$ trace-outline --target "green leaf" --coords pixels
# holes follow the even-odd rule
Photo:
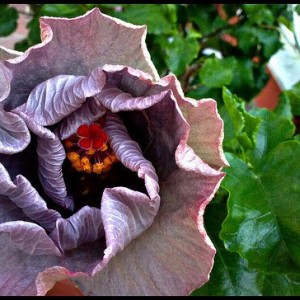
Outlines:
[[[231,194],[228,201],[228,215],[223,224],[220,236],[229,251],[236,252],[249,261],[249,267],[259,269],[266,272],[300,273],[300,204],[299,200],[300,188],[300,144],[297,140],[283,142],[278,145],[262,158],[258,166],[252,169],[243,161],[232,153],[226,155],[231,167],[225,170],[227,174],[222,182],[222,186]]]
[[[176,75],[183,74],[187,67],[197,56],[200,48],[199,44],[197,40],[193,38],[185,38],[178,35],[176,35],[169,38],[167,43],[165,45],[165,52],[166,54],[165,59],[166,63],[172,72]]]
[[[221,87],[225,85],[229,85],[231,83],[233,74],[233,70],[236,64],[236,60],[232,57],[225,59],[219,59],[214,57],[212,58],[207,58],[204,63],[199,73],[200,79],[202,83],[208,87],[215,88]]]
[[[237,37],[238,41],[238,46],[246,55],[251,57],[255,55],[260,55],[262,47],[262,53],[265,58],[270,58],[281,46],[279,39],[279,32],[275,29],[269,29],[263,28],[253,25],[246,24],[236,28],[232,33]]]
[[[196,99],[208,98],[212,98],[214,99],[218,102],[222,103],[222,90],[219,88],[210,88],[204,85],[202,85],[196,89],[192,90],[187,93],[187,96]]]
[[[295,296],[300,294],[300,275],[298,274],[290,274],[286,275],[282,274],[261,274],[260,277],[261,277],[260,281],[263,282],[262,292],[264,296]]]
[[[246,13],[251,23],[262,24],[273,24],[274,20],[273,14],[271,10],[267,8],[267,5],[261,4],[243,4],[242,6]]]
[[[248,101],[253,97],[253,90],[254,92],[258,83],[254,80],[253,67],[253,62],[248,58],[239,58],[234,60],[236,61],[235,66],[233,70],[233,78],[229,86],[228,87],[233,93],[237,94]]]
[[[255,148],[256,141],[255,136],[258,130],[258,126],[260,122],[260,118],[254,117],[247,113],[245,109],[245,102],[241,99],[234,95],[225,87],[223,87],[223,100],[229,115],[230,119],[227,118],[227,125],[230,120],[230,127],[234,131],[228,132],[227,130],[227,136],[235,137],[235,138],[244,149],[244,150],[251,149]]]
[[[291,102],[289,98],[289,97],[286,96],[285,92],[284,92],[280,94],[279,98],[279,102],[276,107],[274,111],[275,114],[279,117],[285,118],[291,122],[292,122],[293,116]]]
[[[298,82],[298,83],[294,85],[292,89],[284,91],[283,92],[280,96],[284,98],[284,97],[288,98],[288,99],[291,104],[293,114],[296,115],[300,116],[300,82]]]
[[[247,266],[247,261],[239,256],[238,254],[227,251],[224,247],[223,243],[218,237],[222,222],[226,215],[226,205],[223,203],[219,203],[211,202],[207,207],[204,214],[205,226],[207,232],[217,250],[214,263],[213,269],[210,276],[210,280],[205,285],[199,289],[194,291],[191,295],[198,296],[202,295],[213,296],[232,296],[261,295],[257,282],[258,276],[255,270],[250,270]]]
[[[167,10],[170,8],[161,8],[164,5],[146,4],[141,5],[131,5],[126,8],[123,12],[119,12],[115,14],[115,16],[128,22],[139,25],[147,25],[147,32],[153,34],[157,35],[164,34],[168,34],[173,32],[172,23],[165,17],[164,12],[165,9]],[[171,8],[170,15],[170,19],[174,18],[174,13]]]
[[[199,28],[201,33],[204,35],[212,34],[211,33],[218,30],[227,25],[227,21],[226,20],[222,20],[218,14],[216,8],[211,4],[191,4],[187,6],[187,11],[189,19],[189,20],[193,21]]]
[[[252,164],[255,165],[259,164],[262,158],[277,145],[283,141],[289,140],[293,135],[295,131],[295,127],[291,119],[291,114],[292,113],[288,112],[289,102],[284,103],[283,100],[287,99],[282,99],[278,108],[273,112],[263,108],[258,108],[250,110],[251,115],[262,119],[262,122],[259,127],[258,132],[256,136],[257,141],[256,146],[254,150],[248,152],[247,155]]]
[[[11,34],[12,32],[16,30],[17,26],[17,21],[19,16],[17,11],[15,8],[7,6],[9,5],[7,4],[0,4],[0,36],[7,36]]]
[[[43,4],[40,13],[41,16],[45,15],[46,16],[63,17],[72,18],[84,14],[88,9],[84,4],[78,5],[80,4]]]
[[[224,194],[221,187],[214,199],[206,208],[204,216],[205,228],[217,251],[216,254],[212,271],[210,275],[210,280],[203,286],[192,293],[193,296],[261,296],[282,295],[286,296],[291,295],[296,295],[300,293],[300,274],[291,274],[287,275],[281,274],[270,274],[249,268],[247,261],[238,254],[227,251],[219,237],[219,233],[221,229],[221,225],[227,213],[226,204],[224,200],[218,201],[218,195]]]

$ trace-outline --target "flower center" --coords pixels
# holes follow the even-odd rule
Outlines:
[[[107,135],[99,123],[93,123],[89,125],[83,124],[78,128],[76,133],[64,140],[64,145],[67,151],[67,158],[71,163],[73,168],[74,168],[79,172],[93,173],[100,174],[109,170],[110,170],[113,163],[117,162],[117,159],[111,148],[109,144]]]

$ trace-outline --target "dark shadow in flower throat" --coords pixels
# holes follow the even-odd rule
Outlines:
[[[172,125],[172,120],[168,122],[167,112],[164,113],[164,118],[158,118],[156,119],[152,118],[152,108],[141,111],[136,110],[134,111],[119,112],[119,115],[124,123],[131,138],[138,143],[141,148],[144,157],[152,163],[155,169],[160,182],[161,181],[165,180],[177,167],[175,160],[175,151],[178,144],[175,139],[175,133],[176,127]]]
[[[123,166],[120,162],[113,164],[110,170],[102,174],[96,174],[94,173],[88,174],[84,172],[78,172],[72,167],[70,161],[66,159],[63,164],[63,172],[68,194],[72,196],[74,200],[74,206],[75,212],[86,205],[93,207],[100,208],[102,195],[105,188],[124,187],[147,194],[144,181],[138,177],[136,173]]]

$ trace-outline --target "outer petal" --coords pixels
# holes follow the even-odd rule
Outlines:
[[[224,155],[222,147],[223,137],[223,121],[218,114],[217,109],[216,101],[212,99],[204,99],[197,101],[193,99],[184,97],[184,95],[179,82],[174,75],[170,75],[163,78],[158,82],[158,86],[161,86],[165,88],[171,89],[188,123],[191,126],[187,142],[201,159],[215,168],[218,169],[229,165]]]
[[[0,233],[8,233],[13,243],[21,250],[32,255],[61,255],[58,249],[53,242],[48,236],[43,228],[33,223],[21,221],[14,221],[0,224]]]
[[[37,289],[35,282],[38,273],[43,271],[48,268],[55,266],[63,266],[69,269],[66,274],[74,276],[81,273],[73,273],[80,271],[91,273],[95,265],[100,259],[103,253],[102,244],[98,242],[91,243],[83,245],[78,249],[66,252],[62,258],[56,255],[44,255],[38,256],[28,254],[21,250],[19,250],[11,239],[8,234],[0,234],[0,294],[3,296],[37,295]],[[51,279],[54,277],[49,277],[46,284],[51,284]],[[42,287],[42,285],[38,285],[38,289]],[[63,267],[53,267],[59,269]]]
[[[0,99],[6,98],[10,91],[9,73],[11,73],[9,71],[1,62],[3,60],[11,59],[19,56],[23,53],[14,50],[8,49],[0,45]],[[3,104],[0,100],[0,106],[2,109]]]
[[[25,123],[18,115],[4,111],[0,109],[0,153],[11,154],[16,153],[21,151],[29,145],[30,139],[30,134],[27,128]]]
[[[96,273],[93,278],[82,276],[76,278],[71,274],[66,274],[66,269],[43,271],[43,277],[49,279],[48,275],[61,275],[60,279],[70,277],[78,285],[85,295],[131,295],[186,295],[207,281],[212,267],[215,250],[204,230],[203,223],[203,215],[205,207],[217,189],[224,174],[216,176],[205,176],[192,172],[177,170],[161,186],[162,203],[154,222],[146,231],[126,246],[124,250],[113,257],[101,272]],[[42,294],[46,293],[45,289]],[[99,268],[100,264],[95,270]]]
[[[0,46],[0,61],[14,58],[19,56],[24,53],[18,51],[6,48],[7,47]]]
[[[146,30],[146,26],[136,26],[105,15],[101,13],[97,7],[84,15],[73,19],[45,17],[40,18],[41,26],[42,43],[29,49],[21,56],[13,60],[4,62],[5,66],[9,69],[11,82],[11,91],[8,98],[5,100],[7,109],[13,108],[23,103],[27,100],[29,94],[35,86],[49,78],[62,74],[85,75],[89,73],[92,69],[105,64],[114,64],[127,65],[146,72],[150,74],[156,79],[158,79],[158,75],[145,44]]]
[[[56,135],[49,130],[40,125],[36,123],[25,114],[21,112],[19,112],[20,115],[24,120],[29,128],[37,137],[38,144],[37,149],[38,158],[39,162],[39,175],[41,183],[43,186],[46,194],[54,201],[58,204],[66,208],[73,208],[73,201],[67,194],[66,186],[63,178],[62,167],[63,162],[66,156],[65,151],[60,141]]]
[[[72,249],[77,248],[83,243],[93,242],[103,236],[104,233],[100,209],[85,206],[76,213],[66,220],[61,218],[57,220],[56,227],[54,231],[50,235],[53,240],[59,245],[60,249],[64,250],[68,250]]]

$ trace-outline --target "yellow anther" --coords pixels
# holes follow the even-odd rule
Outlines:
[[[76,171],[80,172],[84,170],[83,169],[80,165],[80,167],[75,167],[75,166],[73,167],[77,170]]]
[[[112,163],[109,157],[106,157],[103,161],[103,170],[105,171],[110,170]]]
[[[72,166],[75,168],[81,168],[82,166],[82,165],[79,159],[77,160],[76,160],[72,162]]]
[[[113,154],[111,154],[110,157],[111,162],[113,163],[117,161],[117,159],[115,155]]]
[[[103,168],[103,163],[95,163],[93,166],[93,172],[97,174],[100,174],[102,172]]]
[[[83,166],[83,170],[87,173],[91,173],[92,171],[92,165],[90,164],[84,164]]]
[[[84,157],[81,159],[81,163],[85,165],[90,164],[90,160],[86,157]]]
[[[78,153],[74,152],[70,152],[68,153],[67,154],[67,158],[72,162],[77,161],[79,158],[80,157]]]
[[[103,143],[103,144],[100,149],[102,151],[106,151],[108,148],[106,143]]]
[[[90,148],[90,149],[86,151],[86,154],[91,155],[93,155],[96,151],[94,149]]]

